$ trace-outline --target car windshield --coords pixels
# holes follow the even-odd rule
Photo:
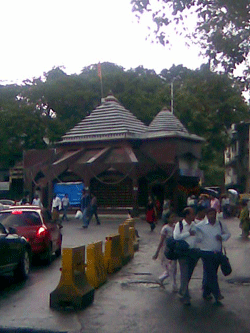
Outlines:
[[[0,214],[0,223],[2,223],[6,228],[11,227],[28,226],[35,225],[39,225],[41,224],[41,220],[39,214],[36,212],[27,212],[19,211],[5,212],[1,211]]]

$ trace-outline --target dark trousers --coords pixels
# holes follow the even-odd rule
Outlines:
[[[97,224],[100,224],[100,222],[97,212],[97,208],[96,206],[92,206],[90,210],[89,215],[88,224],[91,222],[93,215],[95,216]]]
[[[218,277],[217,272],[220,264],[219,257],[216,253],[208,251],[201,251],[201,255],[203,263],[203,293],[203,297],[206,297],[213,293],[215,300],[218,300],[218,296],[220,295],[220,291],[218,281]]]
[[[188,300],[190,299],[189,288],[188,289],[190,279],[191,279],[194,269],[196,266],[199,259],[199,255],[195,253],[190,256],[185,257],[178,259],[180,267],[181,282],[180,289],[179,293],[182,295],[183,299]]]
[[[63,213],[62,220],[66,219],[68,221],[67,213],[68,207],[69,206],[63,206]]]

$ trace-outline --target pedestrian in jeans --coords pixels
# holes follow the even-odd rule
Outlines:
[[[90,206],[90,198],[86,190],[84,188],[82,191],[81,202],[80,200],[81,206],[81,210],[83,215],[82,218],[83,224],[83,228],[88,228],[88,217]]]
[[[90,205],[90,210],[89,215],[88,224],[90,223],[93,216],[94,214],[95,216],[97,225],[100,225],[100,221],[97,213],[97,200],[96,196],[92,193],[91,195],[90,193],[90,200],[91,198]]]
[[[201,251],[201,256],[203,263],[203,287],[202,285],[203,292],[203,296],[204,300],[211,300],[213,295],[217,304],[220,304],[220,301],[224,298],[221,294],[218,282],[218,277],[217,273],[220,262],[220,256],[218,255],[222,250],[222,241],[227,241],[231,235],[228,230],[226,225],[217,219],[216,218],[216,208],[208,208],[205,219],[201,222],[196,225],[197,235],[197,240],[199,243],[199,247]]]
[[[67,212],[69,207],[69,198],[67,192],[62,199],[62,205],[63,211],[62,222],[65,218],[67,222],[68,221],[69,221],[67,216]]]
[[[175,228],[173,233],[174,239],[179,240],[185,240],[189,244],[190,252],[196,247],[196,229],[194,221],[195,217],[194,209],[190,207],[186,207],[183,212],[184,219],[181,221],[176,223]],[[188,289],[190,279],[191,279],[194,269],[198,261],[199,257],[194,254],[192,255],[188,255],[184,257],[178,259],[180,267],[181,283],[179,293],[181,297],[181,301],[182,301],[184,305],[191,305],[190,300],[189,287]]]

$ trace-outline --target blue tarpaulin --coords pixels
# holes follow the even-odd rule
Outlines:
[[[58,183],[54,185],[54,193],[56,194],[62,199],[66,193],[67,193],[69,197],[69,201],[71,206],[80,206],[80,201],[82,193],[83,188],[85,187],[83,183],[79,182],[69,182],[65,183]]]

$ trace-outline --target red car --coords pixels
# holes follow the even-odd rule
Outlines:
[[[12,206],[5,210],[0,211],[0,222],[6,228],[16,233],[20,236],[24,236],[27,240],[31,247],[32,255],[37,256],[49,263],[51,262],[52,256],[55,252],[56,257],[61,255],[62,235],[58,226],[55,222],[52,221],[50,212],[48,210],[41,208],[37,206],[26,205],[24,206]]]

